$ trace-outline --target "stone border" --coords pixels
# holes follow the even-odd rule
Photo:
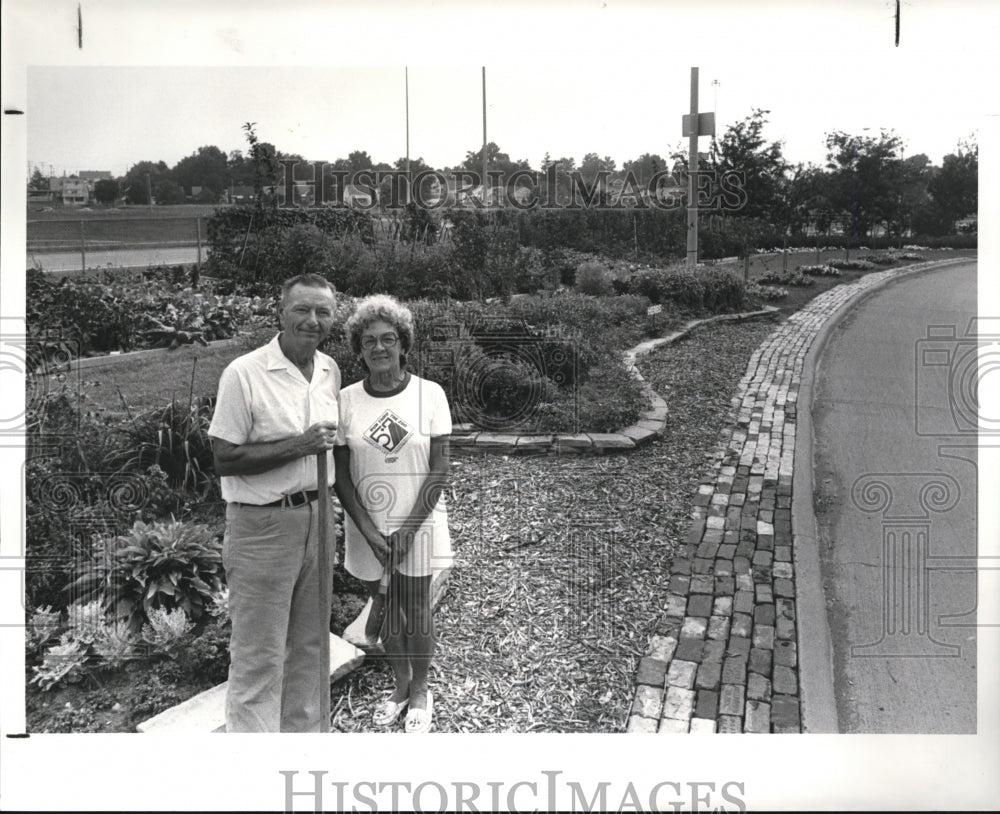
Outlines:
[[[964,257],[869,273],[858,280],[833,287],[790,316],[753,352],[709,468],[694,498],[693,522],[671,565],[664,611],[639,666],[628,732],[697,733],[836,732],[829,641],[816,547],[815,520],[811,512],[812,478],[809,440],[796,445],[796,436],[808,435],[812,371],[805,372],[806,364],[814,365],[823,340],[839,318],[868,294],[904,276],[977,261],[975,257]]]
[[[631,450],[643,445],[660,436],[666,426],[668,407],[664,399],[655,393],[636,368],[636,359],[658,347],[678,341],[702,326],[721,321],[741,321],[774,314],[779,310],[771,305],[760,310],[735,314],[724,314],[688,322],[683,327],[667,336],[645,341],[623,353],[626,367],[634,378],[640,382],[651,407],[641,413],[637,422],[614,433],[540,434],[508,434],[477,431],[472,424],[455,425],[451,438],[451,449],[459,453],[484,452],[508,454],[520,452],[531,453],[553,452],[557,453],[600,453],[619,450]]]

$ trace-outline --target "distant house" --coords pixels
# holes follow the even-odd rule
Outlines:
[[[109,171],[80,171],[78,177],[89,184],[90,188],[93,189],[93,185],[100,180],[112,180],[114,175]]]
[[[369,207],[373,205],[374,199],[372,194],[368,191],[355,185],[349,184],[345,184],[343,200],[346,205],[351,206],[358,206]]]
[[[61,198],[64,205],[84,205],[88,203],[90,198],[90,188],[87,181],[74,176],[66,178],[58,179],[61,183],[60,186]]]
[[[251,186],[234,186],[230,188],[230,203],[244,203],[255,201],[254,188]]]

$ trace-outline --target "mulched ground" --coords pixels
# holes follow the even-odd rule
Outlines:
[[[453,459],[449,516],[457,558],[446,593],[437,610],[438,647],[431,678],[437,732],[619,732],[625,728],[633,696],[635,670],[661,613],[671,557],[686,531],[696,490],[728,421],[732,397],[752,352],[775,327],[774,320],[714,324],[640,359],[638,368],[667,403],[670,413],[664,438],[637,451],[596,456],[464,456]],[[385,662],[372,659],[333,688],[333,729],[341,731],[373,731],[371,716],[375,703],[391,690],[391,674]]]

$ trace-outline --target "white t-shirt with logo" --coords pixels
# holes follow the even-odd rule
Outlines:
[[[384,534],[395,532],[409,515],[430,472],[430,438],[450,435],[452,428],[449,406],[444,391],[437,383],[410,375],[397,390],[381,393],[367,390],[362,381],[340,390],[340,421],[336,444],[351,449],[351,473],[359,501],[368,511],[374,524]],[[452,554],[444,494],[417,533],[406,558],[400,563],[399,571],[408,576],[427,576],[452,564]],[[364,537],[345,512],[345,568],[361,580],[379,580],[383,570]]]

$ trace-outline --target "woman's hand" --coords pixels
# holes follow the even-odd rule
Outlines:
[[[393,568],[397,567],[406,557],[413,544],[415,536],[414,530],[403,527],[393,532],[388,537],[389,544],[392,550],[393,558]]]
[[[374,555],[384,568],[389,560],[391,550],[391,542],[389,537],[376,531],[365,535],[367,541]]]

